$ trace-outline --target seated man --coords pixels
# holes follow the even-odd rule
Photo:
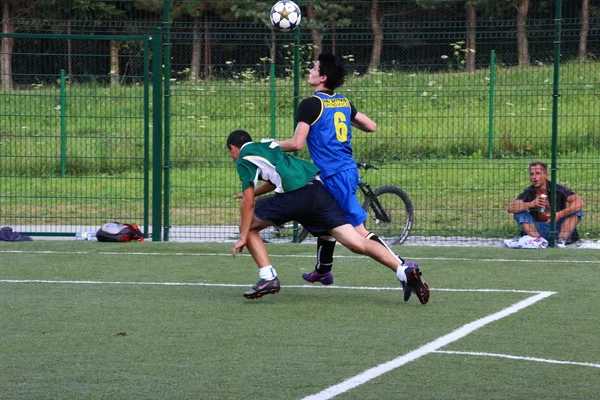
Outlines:
[[[508,205],[507,212],[514,214],[515,220],[525,234],[534,237],[541,237],[550,241],[550,211],[552,206],[550,197],[552,182],[548,181],[547,167],[545,163],[538,161],[534,161],[529,166],[529,174],[532,185],[527,188]],[[582,217],[583,200],[572,190],[564,186],[556,184],[556,228],[559,233],[556,247],[564,248],[566,244],[571,242],[573,233]]]
[[[227,140],[227,147],[236,165],[242,188],[240,237],[233,246],[231,251],[234,258],[246,246],[258,266],[260,280],[252,289],[244,293],[244,298],[253,299],[268,294],[280,292],[280,284],[277,274],[270,261],[265,244],[259,234],[261,230],[274,225],[280,225],[293,220],[297,221],[315,236],[330,235],[353,252],[367,255],[394,271],[398,279],[414,291],[423,305],[429,301],[429,287],[421,278],[421,272],[415,263],[399,263],[398,258],[385,247],[378,243],[361,236],[347,220],[333,197],[324,187],[318,176],[319,170],[314,164],[284,153],[276,142],[255,143],[246,131],[236,130],[231,133]],[[276,195],[266,200],[255,209],[255,195],[263,194],[275,189]],[[262,185],[256,187],[258,179],[265,181]]]

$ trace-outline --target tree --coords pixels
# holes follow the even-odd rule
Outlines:
[[[314,48],[314,58],[316,59],[321,51],[323,51],[323,44],[321,36],[319,30],[316,26],[311,23],[316,20],[313,6],[309,4],[306,7],[306,12],[309,22],[309,29],[311,29],[311,37]]]
[[[323,51],[323,47],[321,35],[331,28],[332,43],[331,44],[331,52],[335,55],[337,45],[336,40],[337,28],[346,27],[350,25],[352,20],[347,16],[351,14],[354,8],[351,4],[347,4],[343,1],[330,2],[316,1],[306,3],[306,13],[308,21],[304,25],[311,30],[312,39],[315,55]]]
[[[586,57],[587,49],[587,41],[589,29],[589,20],[590,16],[589,9],[589,0],[582,0],[581,13],[581,26],[579,43],[578,50],[578,58],[583,61]]]
[[[4,90],[12,90],[12,57],[11,57],[14,45],[14,38],[3,37],[1,41],[0,50],[0,70],[1,82],[0,87]],[[12,17],[14,4],[8,0],[4,0],[2,8],[2,17],[3,33],[14,33],[16,30],[16,23],[13,22]]]
[[[372,0],[370,12],[369,17],[372,31],[374,36],[370,62],[369,65],[369,71],[375,70],[379,69],[381,58],[382,51],[383,47],[383,30],[381,26],[379,12],[379,0]]]
[[[34,18],[40,14],[41,8],[44,4],[44,0],[31,0],[26,2],[21,0],[2,0],[2,33],[9,34],[15,33],[18,27],[17,20],[25,17]],[[14,38],[3,37],[0,44],[0,88],[4,90],[11,90],[13,87],[12,72],[12,55],[14,47]]]
[[[204,0],[200,1],[172,0],[169,12],[170,19],[175,20],[191,19],[192,49],[190,63],[190,80],[196,80],[200,79],[202,75],[209,76],[211,61],[210,27],[206,20],[209,12],[213,11],[218,12],[221,17],[227,17],[229,13],[224,1],[210,1]],[[164,0],[139,0],[135,3],[137,8],[153,11],[159,13],[163,13],[164,9]],[[202,74],[202,59],[204,49],[204,71]],[[204,37],[204,44],[202,40]]]
[[[530,64],[529,47],[529,43],[527,33],[527,21],[529,10],[530,0],[513,0],[513,4],[517,11],[516,17],[517,29],[517,38],[518,60],[519,66],[526,66]]]
[[[476,54],[476,8],[475,10],[476,1],[467,0],[465,7],[467,24],[466,31],[466,41],[465,46],[466,50],[465,57],[466,64],[465,66],[467,72],[474,72],[476,68],[475,58]]]
[[[273,4],[262,1],[246,0],[242,0],[239,4],[235,4],[230,8],[233,18],[249,18],[254,21],[261,22],[266,26],[269,27],[271,32],[269,46],[270,52],[270,60],[275,63],[276,50],[275,29],[270,22],[269,12]]]

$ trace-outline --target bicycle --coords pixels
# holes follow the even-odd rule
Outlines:
[[[403,244],[410,233],[414,219],[414,209],[409,196],[401,189],[395,186],[382,186],[373,190],[367,182],[363,181],[361,176],[359,180],[358,187],[364,199],[362,207],[368,214],[365,224],[366,229],[377,234],[389,245]],[[275,226],[261,232],[264,241],[269,242],[274,239],[289,241],[293,239],[293,223],[279,226]],[[309,232],[298,224],[298,231],[297,242],[301,243],[308,237]],[[370,163],[357,163],[357,167],[366,171],[370,169],[379,170]],[[274,194],[259,197],[256,201],[258,204]]]

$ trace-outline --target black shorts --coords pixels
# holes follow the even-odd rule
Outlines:
[[[321,181],[313,180],[305,186],[292,192],[279,193],[256,206],[254,213],[259,219],[271,221],[275,225],[280,225],[294,220],[298,222],[312,234],[316,236],[330,235],[329,230],[349,223],[333,197],[324,187]]]

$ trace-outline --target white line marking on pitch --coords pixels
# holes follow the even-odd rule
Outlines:
[[[83,255],[87,254],[100,255],[126,255],[149,256],[189,256],[204,257],[208,256],[213,257],[231,257],[231,253],[206,253],[170,252],[100,252],[78,251],[36,251],[14,250],[0,250],[0,253],[46,254],[79,254]],[[443,261],[469,261],[492,262],[508,262],[531,263],[539,263],[539,259],[532,260],[522,259],[488,259],[466,258],[430,257],[411,257],[410,260]],[[315,258],[314,254],[304,254],[288,255],[268,254],[273,258]],[[598,260],[552,260],[547,262],[560,263],[581,263],[600,264],[600,259]],[[359,259],[368,258],[367,256],[357,255],[336,255],[335,258]],[[238,257],[250,257],[249,254],[238,254]]]
[[[555,292],[539,292],[538,294],[516,303],[498,312],[466,324],[452,332],[439,338],[397,358],[369,369],[353,377],[347,379],[342,382],[315,394],[304,398],[303,400],[326,400],[348,391],[386,373],[391,371],[409,362],[436,351],[442,347],[466,336],[478,329],[490,323],[498,320],[515,313],[545,298],[555,294]]]
[[[511,359],[520,360],[540,362],[546,363],[557,364],[577,365],[582,366],[586,366],[600,368],[600,364],[583,362],[574,362],[557,360],[553,360],[540,358],[530,357],[516,356],[505,354],[500,354],[481,352],[475,352],[453,351],[436,350],[434,353],[451,354],[463,355],[482,356],[495,357]]]
[[[247,284],[226,284],[198,282],[146,282],[124,281],[104,281],[82,280],[54,280],[32,279],[0,279],[0,283],[36,283],[59,284],[92,284],[99,285],[103,284],[108,285],[152,285],[175,286],[193,286],[216,287],[247,287],[252,285],[251,283]],[[304,288],[320,290],[331,290],[335,289],[354,290],[395,291],[403,290],[401,287],[384,287],[352,286],[342,286],[332,285],[324,286],[302,285],[282,285],[282,288]],[[505,289],[462,289],[440,288],[429,288],[435,291],[462,292],[481,292],[514,293],[539,294],[541,291]]]

